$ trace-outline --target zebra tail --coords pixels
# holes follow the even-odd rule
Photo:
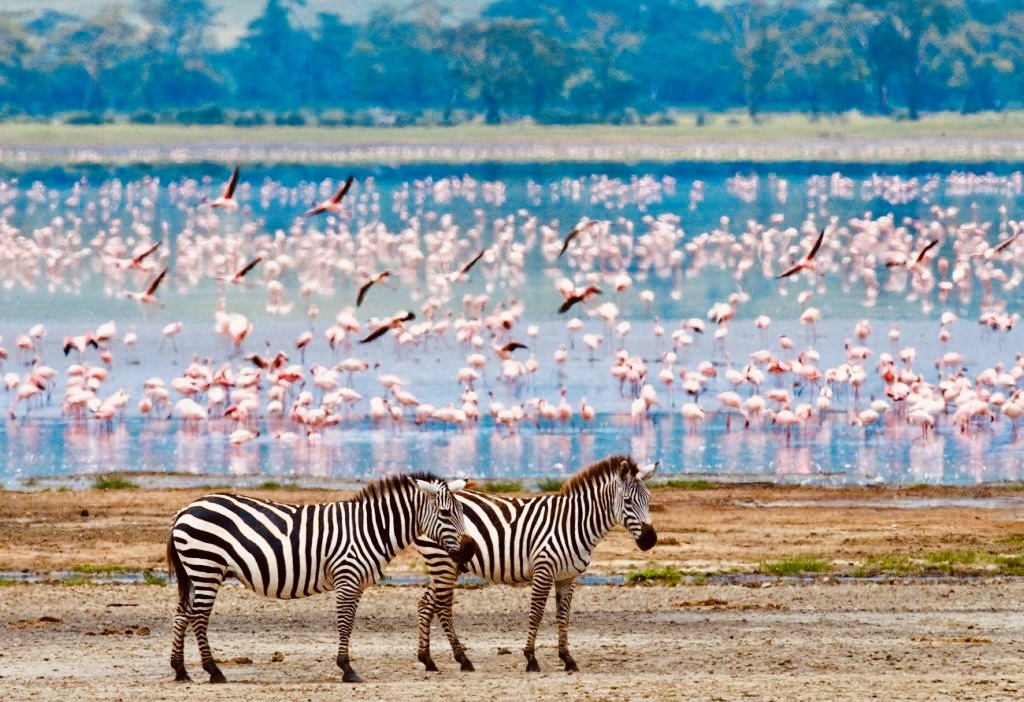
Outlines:
[[[176,577],[179,596],[179,602],[186,603],[190,602],[190,598],[192,589],[192,582],[183,564],[175,546],[173,536],[168,538],[167,551],[167,558],[170,569]]]

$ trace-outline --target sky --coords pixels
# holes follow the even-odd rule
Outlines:
[[[217,33],[221,43],[232,44],[243,31],[248,22],[261,13],[266,5],[266,0],[210,0],[210,6],[221,8],[218,18],[221,24]],[[374,8],[383,6],[404,7],[412,0],[393,0],[389,2],[381,0],[350,0],[346,3],[335,0],[305,0],[305,11],[311,17],[320,12],[331,12],[339,15],[348,22],[359,21],[367,17]],[[19,11],[24,10],[33,12],[44,9],[52,9],[80,16],[87,16],[97,11],[104,5],[109,5],[114,0],[0,0],[0,12]],[[456,19],[477,15],[482,8],[489,4],[491,0],[437,0],[439,5],[450,8]],[[128,4],[133,0],[120,0]]]

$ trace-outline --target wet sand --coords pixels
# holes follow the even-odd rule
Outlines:
[[[43,581],[0,588],[0,622],[7,643],[0,655],[0,679],[7,699],[180,699],[185,695],[207,699],[334,699],[340,694],[359,699],[741,699],[1010,699],[1022,692],[1015,671],[1024,648],[1023,579],[988,574],[984,563],[965,564],[940,577],[845,577],[871,559],[976,551],[1014,556],[1019,550],[1024,494],[1014,488],[796,488],[746,484],[706,490],[660,489],[652,497],[660,544],[646,554],[639,553],[621,528],[613,531],[597,550],[591,572],[616,576],[649,566],[673,566],[695,575],[678,586],[585,586],[576,594],[570,640],[582,672],[570,675],[559,671],[551,606],[537,642],[542,674],[525,674],[522,654],[529,590],[499,586],[459,589],[456,604],[457,624],[478,672],[460,673],[437,626],[432,647],[441,672],[427,675],[416,660],[415,607],[420,587],[370,587],[360,606],[352,642],[353,663],[366,682],[340,690],[340,673],[333,664],[336,642],[330,595],[289,602],[266,600],[235,585],[224,588],[214,611],[210,637],[230,683],[220,687],[207,685],[191,639],[185,652],[195,683],[185,687],[173,683],[168,661],[175,588],[137,584],[66,585],[58,572],[84,565],[114,565],[163,573],[163,550],[170,516],[200,490],[148,490],[0,493],[0,571],[30,571]],[[758,573],[764,562],[804,556],[830,560],[832,573],[805,578],[771,578]],[[338,493],[285,490],[260,493],[292,502],[323,501]],[[423,574],[416,554],[403,553],[388,570],[393,577]]]

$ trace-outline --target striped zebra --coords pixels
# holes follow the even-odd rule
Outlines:
[[[465,481],[446,482],[428,474],[396,475],[369,484],[352,499],[324,504],[300,505],[283,504],[260,498],[225,493],[208,495],[186,506],[174,517],[168,544],[168,558],[176,574],[179,597],[174,620],[170,663],[178,681],[190,681],[184,665],[184,637],[190,625],[194,630],[204,668],[212,683],[225,682],[225,677],[215,663],[207,637],[208,622],[219,587],[229,574],[260,595],[280,599],[303,597],[334,589],[339,645],[336,661],[346,682],[361,681],[350,665],[349,640],[359,599],[366,586],[382,576],[383,568],[420,533],[442,545],[442,550],[456,562],[463,562],[476,548],[464,529],[464,518],[452,494],[465,487]]]
[[[418,606],[419,658],[429,672],[438,670],[430,655],[430,629],[434,615],[438,617],[453,649],[454,658],[465,672],[474,669],[453,627],[453,595],[455,582],[460,572],[469,572],[494,583],[517,584],[532,581],[529,627],[524,651],[528,671],[540,671],[535,655],[535,640],[551,587],[555,588],[559,656],[568,671],[579,670],[569,652],[568,625],[575,579],[587,569],[594,547],[615,524],[622,524],[630,532],[639,548],[645,551],[656,545],[657,537],[649,515],[650,492],[645,482],[656,472],[657,462],[640,468],[627,456],[613,456],[581,470],[564,484],[559,494],[524,498],[509,498],[473,491],[463,491],[455,497],[463,506],[467,532],[477,544],[477,552],[461,566],[427,537],[416,537],[415,544],[427,563],[431,581]]]

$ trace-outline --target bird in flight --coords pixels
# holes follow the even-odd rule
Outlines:
[[[987,260],[990,260],[999,254],[1017,239],[1020,233],[1019,231],[1014,233],[1002,241],[994,245],[988,247],[982,252],[978,254],[972,255],[972,258],[983,258]]]
[[[237,211],[239,206],[237,200],[234,199],[234,194],[237,184],[239,176],[239,166],[235,165],[230,178],[221,195],[212,200],[204,201],[212,208],[222,208],[231,211]]]
[[[164,279],[168,272],[168,268],[166,266],[150,284],[145,291],[140,292],[132,291],[125,291],[124,296],[135,300],[141,304],[153,304],[157,303],[156,292],[159,286]]]
[[[886,262],[886,266],[890,268],[904,265],[907,269],[913,273],[920,272],[921,266],[926,256],[930,250],[940,243],[938,239],[932,239],[925,245],[917,255],[912,262],[908,263],[904,261],[892,261]]]
[[[449,280],[452,282],[460,281],[465,279],[471,269],[479,262],[488,249],[483,249],[470,260],[470,261],[457,271],[453,273],[449,276]]]
[[[157,241],[149,247],[138,253],[129,259],[118,259],[117,264],[119,268],[131,269],[136,270],[142,267],[143,261],[160,247],[161,242]]]
[[[361,286],[358,290],[356,302],[356,307],[360,307],[369,289],[375,284],[384,282],[391,274],[389,270],[384,270],[371,276],[368,281]]]
[[[336,214],[340,214],[342,210],[341,202],[353,184],[354,178],[351,174],[331,197],[316,205],[304,213],[304,216],[311,217],[326,212]]]
[[[493,349],[497,356],[503,360],[509,359],[514,351],[520,349],[529,349],[526,345],[517,341],[512,341],[500,346],[495,345]]]
[[[234,284],[241,284],[245,276],[257,265],[263,260],[263,256],[257,256],[248,263],[229,277],[227,274],[219,279],[223,282],[228,282]]]
[[[565,300],[559,308],[558,313],[562,314],[566,312],[576,304],[584,301],[593,295],[597,294],[601,294],[601,290],[595,285],[591,285],[581,290],[577,290],[566,296]]]
[[[563,241],[561,249],[558,255],[559,259],[566,251],[570,243],[575,239],[584,231],[597,224],[597,220],[586,220],[575,227],[567,234]]]
[[[415,314],[411,312],[400,312],[384,323],[380,325],[365,337],[358,342],[362,344],[368,343],[378,338],[387,332],[392,329],[399,328],[405,322],[415,319]]]
[[[814,269],[813,259],[822,244],[826,228],[822,228],[810,250],[799,260],[789,268],[775,277],[778,279],[785,278],[805,269],[810,270]]]

